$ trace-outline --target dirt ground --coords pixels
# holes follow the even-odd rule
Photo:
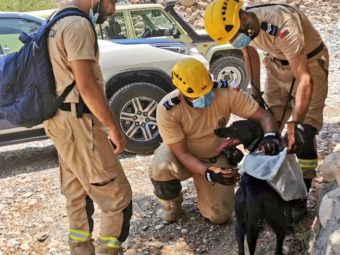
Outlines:
[[[69,254],[67,248],[67,217],[65,207],[65,201],[59,190],[58,161],[56,152],[50,140],[0,147],[0,255],[64,255]],[[195,190],[191,180],[183,182],[184,200],[183,208],[185,212],[183,219],[173,224],[166,224],[161,221],[158,212],[159,206],[152,191],[152,186],[147,174],[152,155],[137,155],[125,153],[120,157],[125,171],[133,189],[133,216],[131,222],[130,236],[124,246],[128,255],[185,255],[202,254],[219,255],[223,254],[232,255],[237,254],[237,248],[234,231],[235,225],[234,217],[227,225],[213,225],[204,219],[199,213],[196,206]],[[340,29],[340,24],[338,20],[327,22],[315,19],[314,24],[321,34],[329,49],[331,60],[329,71],[329,91],[325,111],[325,124],[318,137],[318,143],[319,165],[323,158],[331,152],[335,136],[340,135],[340,43],[338,33]],[[310,194],[308,205],[308,213],[302,222],[295,227],[294,232],[287,235],[284,245],[286,254],[307,254],[310,230],[316,211],[315,207],[316,201],[315,189]],[[266,226],[258,241],[257,255],[272,254],[275,247],[275,234]],[[96,223],[98,223],[98,209],[95,214]]]

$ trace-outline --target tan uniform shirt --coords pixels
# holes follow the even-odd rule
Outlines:
[[[252,98],[242,91],[227,88],[229,89],[214,89],[215,96],[213,102],[209,107],[202,109],[194,108],[187,104],[183,97],[178,90],[174,90],[164,97],[159,104],[157,110],[157,124],[164,143],[169,144],[175,143],[185,139],[189,151],[198,158],[209,158],[217,155],[216,149],[223,140],[214,135],[214,129],[219,128],[218,121],[224,118],[228,121],[231,113],[244,118],[248,118],[255,113],[259,106]],[[167,110],[163,104],[168,100],[180,95],[180,103]]]
[[[64,91],[67,86],[73,83],[74,77],[71,68],[70,62],[77,60],[93,60],[94,69],[97,80],[97,84],[104,86],[104,80],[98,63],[99,57],[99,53],[95,54],[95,36],[91,25],[87,19],[77,16],[69,16],[60,20],[51,28],[48,40],[49,52],[55,78],[56,82],[56,91],[59,96]],[[64,102],[79,103],[79,93],[77,88],[75,87],[66,98]]]
[[[263,22],[277,26],[279,30],[275,36],[271,35],[262,29],[261,28],[259,34],[250,44],[250,45],[266,52],[279,59],[286,60],[290,60],[303,50],[307,54],[312,51],[320,45],[322,41],[321,37],[304,14],[300,11],[290,6],[289,7],[280,5],[272,5],[263,7],[251,8],[247,11],[255,13],[260,24]]]

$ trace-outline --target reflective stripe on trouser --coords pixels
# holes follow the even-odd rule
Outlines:
[[[121,246],[121,242],[115,237],[109,237],[101,236],[100,235],[99,240],[101,244],[105,244],[107,247],[112,248],[120,248]]]
[[[82,242],[89,240],[91,236],[91,233],[79,230],[71,229],[69,229],[69,237],[70,239],[75,241]]]
[[[164,190],[169,191],[173,190],[174,194],[173,199],[180,193],[181,189],[180,181],[183,181],[191,177],[193,177],[194,182],[197,193],[197,201],[200,212],[204,217],[209,219],[211,222],[220,224],[228,221],[234,209],[234,186],[226,186],[219,184],[213,184],[207,181],[204,176],[195,174],[193,175],[181,165],[165,144],[163,144],[155,151],[154,155],[149,173],[150,178],[151,178],[155,188],[155,194],[162,199],[166,200],[163,198],[170,195],[162,193]],[[205,163],[206,167],[211,166],[230,167],[230,165],[227,161],[224,155],[220,155],[217,159],[217,163]],[[163,185],[172,185],[172,187],[166,187]]]
[[[44,123],[45,133],[53,140],[58,152],[60,164],[60,178],[62,194],[66,197],[66,205],[68,216],[70,229],[90,233],[88,217],[86,210],[86,197],[89,196],[98,206],[101,210],[100,221],[100,228],[99,232],[101,236],[120,237],[124,231],[123,242],[128,231],[122,228],[130,226],[123,221],[130,220],[130,218],[124,216],[124,210],[131,205],[132,194],[130,184],[129,184],[118,159],[115,155],[112,146],[107,137],[107,135],[100,123],[90,114],[84,114],[82,118],[76,118],[75,113],[58,111],[54,117]]]
[[[278,61],[271,61],[270,56],[266,56],[263,61],[266,71],[267,76],[265,84],[264,98],[268,105],[270,106],[276,120],[280,121],[286,104],[293,79],[294,78],[289,65],[283,66]],[[323,122],[323,111],[328,90],[328,73],[329,57],[326,47],[323,51],[311,59],[308,60],[308,66],[312,75],[313,83],[314,84],[312,97],[309,109],[306,116],[304,123],[312,126],[319,130],[322,128]],[[290,116],[294,105],[294,100],[292,100],[287,109],[283,122],[286,123]],[[296,81],[294,87],[292,94],[295,97],[297,86]],[[283,129],[284,125],[282,125],[281,130]]]

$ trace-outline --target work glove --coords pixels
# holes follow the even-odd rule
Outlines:
[[[298,122],[291,121],[289,122],[287,122],[287,131],[284,137],[284,139],[287,144],[287,152],[290,153],[296,153],[300,147],[304,144],[303,133],[304,129],[302,125],[297,123]]]
[[[264,152],[267,155],[276,155],[279,153],[280,141],[280,134],[276,132],[268,132],[264,134],[264,136],[260,142],[258,146],[259,150]]]
[[[237,182],[238,178],[238,176],[237,169],[230,169],[215,167],[210,167],[206,169],[205,173],[205,177],[209,182],[222,184],[223,185],[233,185]]]

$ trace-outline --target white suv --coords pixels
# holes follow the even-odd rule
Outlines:
[[[158,146],[160,139],[155,118],[157,104],[164,95],[174,89],[171,82],[171,70],[173,66],[178,60],[190,57],[197,58],[209,68],[209,64],[202,55],[198,54],[192,55],[185,55],[171,51],[150,46],[145,44],[133,45],[121,45],[99,39],[100,63],[105,81],[106,93],[112,111],[119,122],[121,129],[126,136],[127,142],[127,150],[131,152],[140,153],[150,153]],[[7,53],[11,51],[11,37],[17,38],[21,26],[38,27],[36,24],[40,20],[35,17],[14,13],[0,13],[0,28],[5,26],[7,28],[0,30],[0,46],[7,48]],[[0,111],[0,145],[2,145],[46,138],[41,125],[29,129],[23,128],[16,128],[3,118],[3,116]],[[1,33],[1,31],[6,31],[6,33]],[[45,21],[41,18],[40,22]]]

